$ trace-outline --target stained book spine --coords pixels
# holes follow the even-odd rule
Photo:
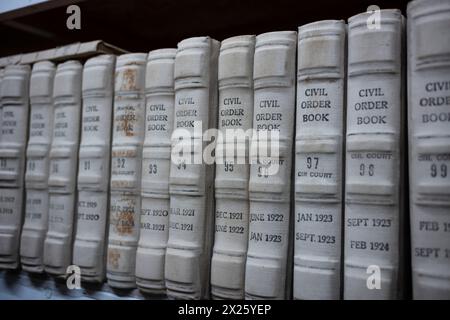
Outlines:
[[[55,74],[53,90],[54,111],[53,126],[53,136],[50,151],[50,169],[48,181],[49,193],[48,229],[44,245],[44,263],[46,272],[58,276],[65,276],[67,267],[72,263],[72,249],[75,205],[79,139],[79,129],[81,109],[81,87],[82,65],[77,61],[68,61],[58,65]]]
[[[22,223],[23,203],[25,151],[26,147],[28,127],[29,99],[29,87],[30,67],[25,65],[10,65],[5,68],[4,74],[1,85],[0,100],[1,110],[2,108],[0,143],[0,268],[13,269],[17,268],[19,264],[19,249],[20,235]]]
[[[112,112],[113,98],[113,86],[115,63],[115,55],[102,55],[87,60],[84,66],[82,81],[82,99],[81,136],[79,155],[78,174],[77,225],[74,246],[73,263],[80,267],[82,280],[92,282],[102,282],[105,277],[106,266],[105,262],[106,254],[106,228],[108,219],[110,162]]]
[[[408,16],[408,104],[409,126],[409,149],[411,232],[413,299],[450,299],[450,127],[450,2],[443,0],[417,0],[409,3],[407,12]]]
[[[55,71],[56,69],[53,63],[47,61],[36,63],[33,67],[30,82],[30,101],[31,105],[28,146],[26,152],[27,156],[25,180],[26,185],[25,220],[21,237],[20,249],[22,268],[29,272],[44,272],[44,267],[43,256],[44,242],[48,225],[49,197],[48,185],[49,165],[50,162],[49,155],[53,131],[53,88]]]
[[[170,203],[169,196],[169,177],[171,158],[171,136],[173,127],[174,111],[174,65],[176,49],[161,49],[152,51],[148,54],[145,85],[146,103],[145,136],[142,158],[142,167],[140,231],[136,260],[136,279],[137,285],[142,291],[152,293],[161,294],[165,293],[164,266],[168,235]]]
[[[254,64],[254,100],[253,127],[255,131],[252,138],[252,150],[249,187],[250,211],[249,240],[246,264],[245,295],[246,299],[284,299],[290,297],[291,283],[291,259],[292,231],[291,220],[292,213],[291,200],[291,170],[295,107],[295,70],[297,33],[293,31],[282,31],[262,34],[256,37]],[[278,147],[278,155],[273,153],[276,147]]]
[[[203,158],[203,149],[210,141],[203,141],[203,132],[209,128],[216,128],[217,100],[217,64],[219,48],[219,42],[208,37],[197,37],[183,40],[179,43],[175,60],[174,78],[175,82],[175,108],[174,131],[172,138],[172,157],[169,182],[170,198],[169,235],[165,264],[165,275],[167,294],[171,297],[190,299],[208,298],[209,286],[209,274],[213,235],[214,211],[213,185],[214,173],[214,162],[207,164]],[[181,149],[181,157],[177,151]]]
[[[111,156],[111,185],[108,250],[107,257],[107,277],[109,285],[116,288],[136,288],[135,277],[135,269],[136,253],[139,236],[139,222],[141,203],[140,189],[141,185],[142,149],[144,138],[145,110],[145,97],[144,93],[145,69],[147,54],[141,53],[119,55],[116,65],[112,147]]]
[[[342,197],[343,187],[343,144],[345,105],[345,90],[346,26],[343,21],[327,20],[312,23],[299,28],[298,42],[296,140],[295,153],[296,164],[295,173],[295,223],[294,284],[293,293],[295,299],[339,299],[341,291],[341,225],[343,213]]]
[[[211,265],[211,293],[213,298],[232,299],[244,299],[245,262],[248,243],[248,224],[249,208],[248,191],[249,169],[249,150],[253,117],[253,64],[255,40],[255,36],[237,36],[222,41],[220,50],[218,70],[219,94],[219,111],[218,122],[219,136],[216,149],[215,210],[215,234],[213,255]]]
[[[404,167],[403,146],[404,89],[402,59],[403,55],[403,18],[399,10],[380,10],[379,15],[379,25],[368,27],[368,23],[371,13],[363,13],[350,18],[348,36],[347,121],[346,146],[345,217],[345,246],[344,299],[394,299],[400,297],[402,268],[402,230],[403,216],[402,193],[403,187],[402,183]]]

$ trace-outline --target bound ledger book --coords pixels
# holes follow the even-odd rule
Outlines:
[[[107,277],[109,285],[116,288],[132,288],[136,287],[135,278],[135,268],[136,252],[139,235],[139,222],[141,202],[140,192],[141,184],[142,146],[144,138],[145,110],[145,97],[144,93],[145,67],[147,54],[141,53],[134,53],[118,56],[115,74],[115,86],[112,147],[111,156],[111,188],[109,234],[107,260]]]
[[[29,87],[30,67],[26,65],[10,65],[5,68],[3,79],[1,85],[0,97],[1,97],[0,103],[2,111],[2,116],[0,142],[0,268],[13,269],[17,268],[19,263],[19,249],[21,226],[22,226],[24,165],[25,163],[25,152],[27,136],[29,105]]]
[[[255,131],[252,138],[252,160],[250,172],[249,190],[250,206],[249,240],[246,264],[245,295],[247,299],[283,299],[290,298],[291,276],[291,263],[290,254],[292,228],[291,223],[291,179],[292,145],[295,117],[295,62],[297,33],[293,31],[282,31],[262,34],[256,37],[256,43],[254,61],[254,106],[253,127]]]
[[[174,66],[176,49],[161,49],[152,51],[148,54],[145,85],[146,97],[145,137],[142,158],[142,175],[141,192],[142,200],[140,220],[140,235],[136,259],[136,280],[138,287],[144,292],[165,294],[164,266],[166,249],[168,236],[170,203],[169,198],[169,183],[171,136],[173,127],[174,107]]]
[[[343,140],[345,107],[346,33],[345,21],[327,20],[312,23],[299,27],[298,41],[297,96],[295,163],[295,226],[294,283],[293,294],[295,299],[339,299],[341,290],[341,224],[343,213],[342,197],[343,185]]]
[[[4,68],[0,68],[0,141],[1,141],[2,123],[2,110],[1,92],[2,88],[1,90],[2,83],[4,76]]]
[[[72,263],[80,267],[82,280],[93,282],[102,282],[105,276],[106,264],[106,228],[108,215],[109,199],[110,151],[112,116],[114,71],[115,67],[115,55],[101,55],[86,61],[83,71],[82,82],[82,99],[81,138],[79,154],[78,179],[77,224]]]
[[[402,269],[402,236],[403,210],[402,201],[404,161],[403,121],[404,113],[403,103],[404,89],[402,60],[403,54],[403,18],[399,10],[381,10],[379,14],[379,25],[368,25],[372,13],[363,13],[349,18],[348,53],[346,162],[345,229],[345,252],[344,299],[394,299],[400,297]]]
[[[2,83],[4,76],[4,68],[0,68],[0,141],[1,143],[2,129],[2,109],[3,111],[2,104],[2,95],[1,97],[2,91]]]
[[[54,108],[53,127],[53,136],[50,151],[50,170],[48,179],[49,197],[48,229],[44,244],[44,263],[46,272],[58,276],[65,276],[67,267],[72,263],[72,246],[75,204],[79,138],[79,130],[81,107],[81,86],[82,66],[80,62],[72,60],[57,65],[53,89]]]
[[[219,97],[219,109],[218,122],[219,136],[216,149],[215,210],[215,232],[214,247],[211,265],[211,293],[213,298],[232,299],[244,299],[245,264],[248,241],[248,226],[249,206],[248,191],[249,169],[249,150],[253,117],[253,64],[255,40],[255,36],[237,36],[223,40],[221,44],[218,67]]]
[[[175,81],[175,108],[174,131],[172,142],[172,158],[170,172],[170,201],[169,234],[165,264],[165,275],[167,294],[171,297],[190,299],[207,298],[209,289],[209,270],[213,237],[214,209],[213,187],[214,169],[214,161],[206,162],[203,156],[203,147],[211,142],[202,139],[204,130],[216,127],[217,91],[217,64],[219,49],[219,42],[208,37],[197,37],[183,40],[179,43],[175,61],[174,77]]]
[[[25,185],[26,183],[25,220],[21,236],[20,251],[22,268],[26,271],[31,272],[44,272],[44,267],[43,255],[44,243],[48,225],[49,198],[48,183],[49,165],[50,161],[49,157],[50,147],[52,141],[53,127],[53,93],[54,77],[56,68],[54,64],[48,61],[36,63],[33,67],[30,82],[30,101],[31,105],[28,146],[26,151],[27,159],[26,164]]]
[[[410,2],[408,8],[408,91],[410,190],[413,299],[450,299],[450,122],[450,2],[443,0],[420,0]]]

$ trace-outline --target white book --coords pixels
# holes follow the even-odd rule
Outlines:
[[[142,158],[141,208],[140,219],[140,235],[136,257],[136,279],[137,285],[142,291],[152,293],[165,293],[164,266],[168,235],[170,203],[169,198],[169,175],[171,159],[171,139],[174,117],[174,66],[176,49],[160,49],[149,52],[147,61],[145,87],[146,100],[145,137]]]
[[[139,236],[139,223],[141,203],[140,189],[141,185],[142,149],[145,131],[145,67],[147,54],[141,53],[132,53],[119,56],[116,63],[112,146],[111,157],[111,167],[109,232],[107,262],[107,277],[109,285],[116,288],[136,288],[135,273],[136,252]]]
[[[48,179],[49,195],[48,229],[44,243],[44,259],[45,271],[56,276],[65,276],[67,267],[72,263],[72,246],[76,192],[77,165],[78,161],[79,131],[81,108],[81,94],[82,66],[80,62],[72,60],[57,65],[53,89],[54,108],[53,129],[53,136],[50,151],[50,171]]]
[[[248,242],[248,227],[249,205],[248,185],[250,168],[249,163],[249,149],[253,117],[253,62],[255,46],[255,36],[251,35],[233,37],[223,40],[221,44],[218,67],[219,103],[218,128],[222,137],[218,139],[216,148],[215,211],[215,233],[213,253],[211,264],[211,293],[213,298],[232,299],[244,299],[245,264]],[[237,130],[236,135],[232,134],[232,130]]]
[[[411,232],[413,299],[450,299],[450,121],[450,0],[417,0],[409,3],[407,12],[408,18],[407,40],[408,46],[408,81],[409,149]]]
[[[2,114],[0,149],[0,268],[14,269],[18,267],[19,261],[19,249],[21,226],[22,226],[23,198],[25,153],[27,138],[28,119],[29,107],[29,87],[30,67],[26,65],[9,65],[5,69],[0,91]]]
[[[44,266],[43,256],[44,242],[48,225],[49,198],[48,183],[49,165],[50,161],[49,156],[53,130],[53,86],[56,67],[53,63],[48,61],[43,61],[33,65],[30,81],[30,107],[29,136],[26,154],[27,158],[26,165],[25,182],[26,186],[25,211],[25,218],[21,236],[20,251],[22,268],[26,271],[31,272],[44,272]]]
[[[404,88],[402,59],[403,55],[403,19],[400,10],[382,10],[378,13],[366,12],[349,18],[348,23],[347,131],[346,136],[345,220],[344,299],[395,299],[400,297],[402,271],[402,228],[403,220],[402,183],[404,167],[403,146]],[[370,23],[371,19],[378,19],[374,25]]]
[[[2,140],[1,135],[2,137],[2,112],[3,108],[2,107],[2,83],[4,76],[4,68],[0,68],[0,144]],[[0,168],[2,164],[3,163],[1,163],[0,164]],[[2,161],[2,159],[0,159],[0,162]],[[5,161],[4,159],[3,161]],[[3,200],[2,201],[3,203]],[[3,208],[3,205],[2,206]]]
[[[1,89],[2,83],[4,76],[4,68],[0,68],[0,140],[1,142],[2,128],[2,110],[3,110],[2,106]]]
[[[101,55],[85,61],[82,78],[82,100],[81,137],[79,153],[78,174],[77,224],[73,252],[73,264],[80,267],[82,280],[92,282],[101,282],[105,279],[106,263],[106,247],[107,239],[106,234],[109,200],[109,189],[111,137],[115,59],[115,55]]]
[[[298,38],[297,97],[295,163],[295,217],[293,295],[295,299],[339,299],[341,291],[341,236],[343,209],[342,199],[343,185],[343,138],[344,130],[346,50],[346,22],[335,20],[326,20],[312,23],[299,27]]]
[[[214,210],[213,185],[214,173],[214,165],[205,163],[202,155],[204,146],[208,143],[202,139],[204,130],[216,127],[217,101],[217,64],[219,48],[219,42],[208,37],[196,37],[183,40],[179,43],[175,61],[174,77],[175,81],[175,108],[174,131],[172,138],[172,158],[170,172],[170,199],[169,236],[167,247],[165,265],[165,277],[168,296],[173,298],[194,299],[206,298],[209,294],[209,273],[213,236]],[[174,147],[184,145],[182,157],[177,156]],[[182,142],[177,141],[179,137],[183,138]]]
[[[2,104],[2,88],[1,90],[2,83],[4,76],[4,68],[0,68],[0,142],[1,144],[2,128],[2,109],[3,111]],[[1,166],[1,162],[0,164]]]
[[[255,131],[252,138],[252,157],[249,186],[250,209],[249,240],[246,264],[245,295],[247,299],[285,299],[290,297],[291,285],[291,251],[293,224],[291,220],[293,206],[291,206],[291,180],[292,148],[294,131],[295,111],[295,95],[296,53],[297,33],[293,31],[282,31],[262,34],[257,36],[254,60],[254,114],[253,127]],[[278,144],[278,156],[271,148]],[[263,150],[265,142],[270,146],[270,150]],[[256,159],[254,155],[256,146],[259,153]],[[278,134],[278,140],[276,136],[272,140],[272,136]]]

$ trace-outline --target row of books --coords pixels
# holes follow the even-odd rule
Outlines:
[[[165,293],[171,298],[269,299],[396,299],[404,297],[405,286],[412,281],[414,298],[450,299],[450,73],[450,0],[415,0],[408,5],[407,21],[397,9],[361,13],[345,21],[327,20],[303,25],[296,31],[283,31],[232,37],[219,42],[206,36],[182,40],[176,49],[157,49],[148,54],[100,55],[82,63],[72,60],[56,65],[48,61],[27,65],[11,65],[2,70],[0,88],[0,268],[17,269],[66,277],[69,265],[79,266],[83,282],[107,282],[112,288],[129,289],[136,287],[147,293]],[[259,154],[258,146],[270,146],[276,153]],[[412,279],[406,278],[408,266],[412,266]],[[239,130],[237,135],[226,135],[229,129]]]

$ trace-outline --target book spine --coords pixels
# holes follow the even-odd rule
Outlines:
[[[72,263],[72,247],[76,190],[80,119],[81,107],[81,84],[82,66],[80,62],[72,60],[57,65],[53,89],[54,112],[53,125],[53,136],[50,151],[50,170],[48,179],[49,197],[48,229],[44,243],[44,259],[45,271],[56,276],[65,276],[67,267]]]
[[[343,21],[327,20],[312,23],[299,27],[298,40],[297,93],[295,164],[295,236],[294,265],[294,284],[293,293],[295,299],[339,299],[341,291],[341,231],[343,211],[342,199],[343,185],[343,144],[345,105],[345,88],[346,26]]]
[[[107,277],[109,285],[116,288],[136,288],[135,277],[135,268],[136,252],[139,235],[139,221],[141,202],[140,190],[141,184],[142,148],[144,137],[145,111],[145,99],[144,90],[146,54],[142,53],[134,53],[118,56],[115,74],[115,87],[112,148],[111,155],[111,185],[109,235],[107,259]]]
[[[169,177],[171,158],[171,136],[173,128],[174,110],[174,66],[176,49],[161,49],[152,51],[148,54],[145,85],[146,95],[145,137],[142,158],[142,177],[141,192],[142,200],[140,222],[140,235],[136,258],[136,280],[138,288],[145,292],[157,294],[164,294],[166,290],[164,276],[164,266],[168,235],[170,203],[169,196]]]
[[[409,126],[409,148],[411,230],[413,299],[450,299],[450,138],[450,41],[449,37],[450,15],[450,2],[443,0],[421,0],[410,2],[407,10],[408,18],[408,104]]]
[[[380,10],[379,15],[379,25],[369,28],[368,23],[373,13],[367,12],[349,18],[348,46],[347,111],[345,205],[345,246],[344,299],[392,299],[399,298],[401,289],[399,283],[402,272],[401,268],[403,207],[402,202],[402,183],[404,167],[403,159],[402,126],[404,113],[403,102],[404,85],[402,61],[403,53],[403,18],[399,10]]]
[[[3,111],[2,104],[2,95],[1,97],[2,91],[2,83],[4,76],[4,72],[5,72],[4,68],[0,68],[0,141],[1,143],[2,129],[2,109]]]
[[[174,69],[175,105],[174,133],[172,137],[172,157],[169,182],[170,200],[169,233],[165,264],[165,277],[168,297],[194,299],[207,298],[209,290],[209,271],[213,237],[214,209],[213,187],[214,169],[213,163],[205,164],[203,157],[203,148],[206,144],[203,140],[203,131],[216,126],[217,100],[217,64],[219,48],[219,42],[208,37],[197,37],[183,40],[178,45]],[[177,150],[181,147],[182,156]]]
[[[49,165],[50,161],[49,156],[53,130],[53,87],[55,71],[55,65],[49,61],[45,61],[34,64],[32,71],[30,81],[30,114],[29,137],[27,149],[26,153],[27,157],[25,179],[26,186],[25,217],[22,234],[21,235],[20,251],[22,267],[26,272],[44,272],[43,254],[44,242],[48,225],[49,198],[48,183]]]
[[[23,208],[22,199],[23,201],[25,152],[27,137],[29,105],[29,87],[30,67],[25,65],[10,65],[5,68],[1,89],[2,122],[1,127],[0,154],[0,268],[11,269],[17,268],[19,264],[19,247]]]
[[[249,170],[249,142],[251,135],[253,116],[253,64],[255,41],[255,35],[231,37],[222,41],[219,57],[218,70],[219,98],[219,111],[218,122],[219,136],[216,149],[215,210],[215,234],[213,254],[211,265],[211,293],[213,298],[226,299],[244,299],[245,264],[248,242],[248,227],[249,205],[248,192]]]
[[[78,175],[77,226],[74,244],[73,263],[81,268],[81,280],[91,282],[102,282],[105,277],[106,228],[108,215],[109,193],[110,159],[113,94],[113,84],[115,64],[115,55],[102,55],[87,60],[84,66],[82,80],[82,99],[81,136],[79,154]]]
[[[292,242],[291,217],[292,213],[291,200],[291,177],[292,147],[295,116],[295,62],[297,33],[293,31],[283,31],[261,34],[256,37],[256,41],[254,61],[254,110],[253,127],[255,131],[252,138],[252,156],[250,172],[249,191],[250,207],[249,240],[246,264],[245,295],[246,299],[284,299],[290,297],[291,277],[290,249]],[[273,155],[274,149],[278,146],[278,155]]]

